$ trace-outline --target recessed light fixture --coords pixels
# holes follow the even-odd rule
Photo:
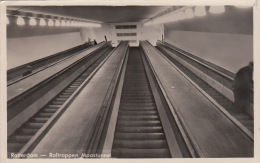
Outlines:
[[[24,25],[25,23],[24,19],[22,18],[24,17],[18,16],[17,21],[17,25]]]
[[[61,24],[59,20],[56,20],[55,25],[56,26],[61,26]]]
[[[54,24],[53,20],[50,19],[48,22],[48,26],[54,26]]]
[[[30,18],[29,23],[29,25],[33,26],[37,25],[36,19],[34,18]]]
[[[205,16],[206,15],[206,11],[204,6],[196,6],[195,8],[194,15],[197,16]]]
[[[185,11],[185,17],[188,18],[193,18],[194,16],[193,9],[191,8],[187,8]]]
[[[39,22],[40,26],[46,26],[46,22],[45,19],[40,19],[40,24]]]

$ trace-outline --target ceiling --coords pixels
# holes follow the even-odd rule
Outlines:
[[[95,21],[105,23],[110,23],[133,22],[142,22],[149,19],[173,6],[11,6],[13,7],[8,7],[8,10],[17,10],[21,12],[29,12],[39,14],[45,14],[59,16],[70,17],[82,19],[86,19],[91,21]]]

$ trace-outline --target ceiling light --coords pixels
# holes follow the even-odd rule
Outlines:
[[[61,21],[61,26],[65,26],[65,21]]]
[[[61,24],[59,20],[56,20],[55,25],[56,26],[61,26]]]
[[[67,21],[65,25],[66,26],[70,26],[71,25],[69,21]]]
[[[75,23],[76,28],[77,27],[79,27],[79,22],[77,20]]]
[[[79,26],[83,26],[83,22],[79,22]]]
[[[20,16],[18,16],[17,21],[17,25],[24,25],[25,23],[24,19]]]
[[[53,20],[50,19],[48,22],[48,26],[54,26],[54,24]]]
[[[45,26],[46,24],[46,23],[45,19],[40,19],[40,23],[39,21],[40,26]]]
[[[209,8],[209,12],[211,13],[218,14],[216,13],[221,13],[225,12],[225,7],[223,6],[212,6]]]
[[[29,25],[33,26],[37,25],[36,19],[34,18],[30,18],[29,23]]]
[[[187,8],[185,11],[185,17],[188,18],[193,18],[194,16],[193,9],[191,8]]]
[[[71,24],[71,26],[76,27],[76,25],[75,21],[72,21]]]
[[[194,15],[197,16],[205,16],[206,15],[206,11],[204,6],[196,6],[195,8]]]

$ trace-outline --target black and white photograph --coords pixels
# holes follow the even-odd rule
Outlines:
[[[1,11],[4,29],[1,34],[1,47],[5,47],[1,56],[6,62],[1,70],[5,76],[2,88],[6,97],[1,99],[1,122],[5,129],[1,129],[1,157],[7,161],[25,159],[29,160],[42,159],[72,159],[76,161],[80,159],[136,159],[165,159],[173,161],[178,158],[232,158],[249,159],[252,163],[259,152],[259,146],[255,140],[259,141],[259,124],[255,121],[259,116],[256,97],[256,70],[258,66],[255,47],[256,33],[256,12],[257,2],[244,5],[224,4],[196,4],[182,5],[178,3],[166,3],[126,5],[82,3],[5,3]]]

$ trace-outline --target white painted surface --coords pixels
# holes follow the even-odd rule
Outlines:
[[[79,45],[83,43],[79,32],[72,32],[74,33],[59,34],[55,35],[39,36],[30,37],[14,38],[7,39],[7,58],[8,68],[6,69],[10,69],[24,64],[30,62],[43,58],[48,56],[68,49]]]
[[[93,28],[95,27],[91,28],[81,28],[80,32],[83,42],[87,42],[89,41],[88,39],[90,38],[92,42],[94,39],[98,42],[97,43],[104,41],[105,41],[104,35],[105,36],[107,37],[107,41],[110,41],[111,40],[111,36],[109,26],[106,24],[102,24],[102,26],[100,29],[99,27]]]
[[[115,47],[118,45],[118,40],[136,40],[136,43],[129,42],[130,47],[131,46],[139,46],[139,40],[147,40],[153,44],[155,47],[157,39],[158,40],[162,39],[162,33],[161,25],[145,26],[141,25],[143,24],[139,22],[132,22],[126,23],[128,22],[124,23],[118,23],[102,24],[102,28],[82,28],[80,34],[81,32],[82,37],[85,42],[88,42],[88,38],[89,38],[93,41],[95,38],[98,43],[105,40],[103,36],[106,36],[108,41],[112,41],[112,46]],[[116,30],[115,25],[137,25],[137,29],[117,29]],[[118,38],[117,33],[137,33],[137,35],[135,36],[129,36],[119,37]]]
[[[165,30],[165,41],[171,44],[181,48],[189,52],[226,69],[231,71],[235,73],[242,67],[246,65],[253,60],[253,36],[251,35],[234,34],[216,33],[203,32],[181,31],[177,31]]]

